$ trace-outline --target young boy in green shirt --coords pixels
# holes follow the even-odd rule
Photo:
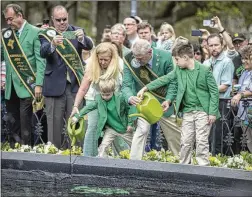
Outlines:
[[[98,138],[104,128],[105,129],[103,139],[98,149],[98,157],[107,157],[107,150],[114,140],[116,136],[120,136],[131,146],[132,141],[133,137],[133,122],[131,118],[128,118],[130,107],[124,96],[119,92],[115,92],[115,79],[110,79],[108,80],[100,80],[99,84],[100,92],[95,98],[95,103],[86,106],[81,110],[80,110],[79,114],[75,114],[72,119],[72,123],[78,122],[78,119],[82,117],[89,112],[93,110],[98,109],[99,116],[98,125],[97,129],[98,129]]]
[[[176,100],[176,109],[183,112],[183,118],[181,136],[181,142],[180,163],[187,164],[191,163],[192,152],[195,140],[196,142],[196,159],[199,165],[209,165],[209,145],[208,138],[211,126],[220,115],[218,110],[219,100],[219,93],[218,88],[212,73],[209,68],[194,60],[194,51],[192,45],[188,43],[180,43],[175,46],[172,51],[172,55],[173,55],[177,66],[174,71],[153,81],[145,86],[142,90],[139,91],[138,96],[142,97],[144,92],[149,90],[151,91],[164,85],[169,84],[172,80],[177,80],[178,86]],[[163,105],[164,110],[168,109],[171,103],[168,99]]]

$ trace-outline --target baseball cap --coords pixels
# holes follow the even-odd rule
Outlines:
[[[242,33],[234,33],[232,39],[233,43],[235,41],[242,41],[246,40],[246,36]]]

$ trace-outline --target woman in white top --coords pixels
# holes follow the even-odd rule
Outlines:
[[[94,49],[88,62],[87,63],[85,73],[80,87],[76,96],[71,116],[79,112],[78,109],[79,104],[83,101],[84,97],[86,99],[86,103],[94,102],[94,98],[99,92],[98,83],[100,79],[108,79],[113,78],[117,81],[116,86],[119,91],[122,81],[121,71],[118,65],[119,57],[115,48],[110,42],[105,42],[100,44]],[[83,152],[85,156],[97,156],[98,152],[97,147],[98,149],[98,139],[101,133],[97,133],[98,113],[99,111],[95,110],[87,114],[88,118],[88,123],[87,130],[85,136],[83,148]]]

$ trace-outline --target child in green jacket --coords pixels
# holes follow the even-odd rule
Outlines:
[[[99,84],[100,92],[102,92],[95,97],[95,103],[86,106],[80,110],[79,114],[75,114],[72,119],[72,123],[76,123],[82,117],[89,112],[93,110],[98,109],[99,116],[98,125],[97,130],[98,128],[98,134],[97,139],[104,129],[104,133],[103,139],[98,149],[98,156],[103,157],[107,157],[107,150],[114,140],[116,136],[120,136],[131,146],[132,141],[133,137],[133,122],[131,118],[128,118],[130,107],[128,103],[125,99],[122,93],[115,92],[115,79],[110,79],[108,80],[100,80]]]
[[[178,43],[173,49],[172,54],[175,60],[177,66],[175,70],[168,74],[157,79],[146,85],[143,89],[139,91],[138,96],[143,98],[143,93],[148,90],[150,91],[168,84],[172,81],[177,80],[178,83],[176,101],[176,110],[183,112],[183,118],[181,136],[181,142],[180,163],[185,164],[191,163],[192,153],[195,141],[196,143],[196,159],[199,165],[209,165],[209,144],[208,139],[211,127],[215,120],[221,116],[218,109],[219,103],[219,94],[218,87],[212,73],[208,67],[194,60],[194,53],[192,45],[189,43]],[[171,103],[169,99],[162,104],[165,112],[168,109]]]

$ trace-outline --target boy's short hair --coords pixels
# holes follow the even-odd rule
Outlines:
[[[193,58],[194,56],[194,50],[192,44],[189,42],[185,43],[181,42],[182,43],[179,43],[173,48],[172,53],[173,56],[177,56],[182,57],[183,55],[187,55],[189,58]]]
[[[106,79],[108,80],[102,79],[100,79],[99,84],[100,92],[103,93],[107,93],[114,92],[115,90],[115,83],[116,85],[115,79],[111,78],[112,79]]]
[[[252,46],[250,45],[248,45],[243,47],[239,50],[239,54],[240,53],[242,58],[245,59],[246,58],[250,59],[252,55]]]
[[[141,22],[143,23],[139,23],[137,26],[137,31],[138,33],[140,29],[142,29],[149,28],[151,33],[153,29],[151,25],[152,24],[150,24],[147,22]]]

